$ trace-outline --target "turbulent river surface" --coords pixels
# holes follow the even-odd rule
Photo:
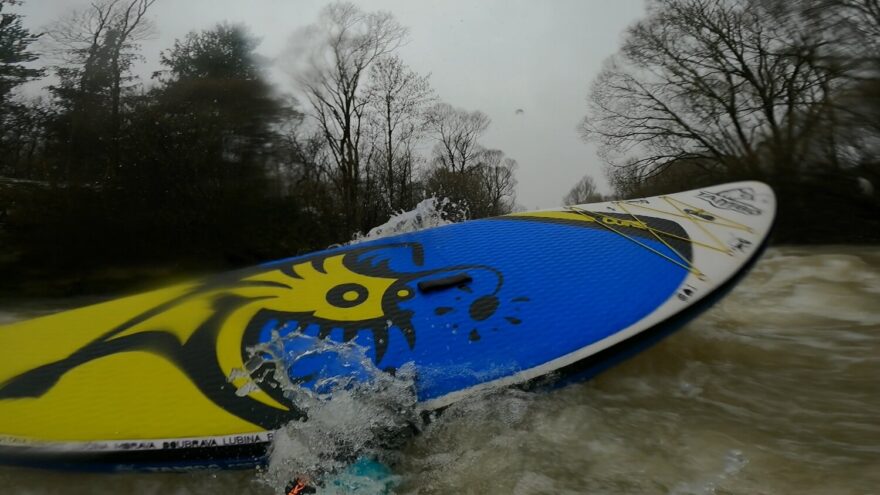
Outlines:
[[[588,382],[549,391],[506,390],[455,405],[395,453],[392,467],[396,481],[395,494],[493,493],[506,494],[880,494],[880,247],[773,247],[732,293],[689,325],[651,349]],[[139,474],[97,475],[0,468],[0,493],[49,494],[274,494],[282,488],[270,470],[147,475]],[[35,301],[0,307],[0,323],[73,305],[68,301]],[[303,455],[279,448],[276,457]]]

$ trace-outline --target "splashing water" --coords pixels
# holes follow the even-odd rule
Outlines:
[[[368,241],[450,224],[455,222],[451,219],[465,219],[468,215],[466,208],[446,198],[439,199],[432,197],[422,201],[411,210],[395,214],[385,223],[372,229],[365,234],[358,233],[354,237],[352,244]]]
[[[245,369],[232,374],[229,379],[248,378],[237,393],[248,394],[271,377],[287,399],[298,406],[309,418],[304,421],[292,421],[276,432],[270,452],[269,464],[259,475],[262,482],[277,489],[283,488],[292,479],[303,476],[327,481],[321,493],[383,493],[398,480],[388,472],[365,468],[364,459],[390,460],[401,441],[409,437],[420,422],[417,412],[413,368],[405,365],[392,376],[378,369],[366,353],[366,349],[352,342],[342,343],[316,338],[296,331],[282,337],[276,332],[270,342],[253,347]],[[449,199],[428,198],[411,210],[395,214],[384,224],[354,238],[352,244],[450,224],[450,215],[463,216],[463,212]],[[307,380],[290,378],[301,376],[303,367],[311,371]]]
[[[417,419],[413,371],[410,366],[403,366],[393,376],[378,369],[366,353],[366,349],[353,343],[338,343],[309,336],[298,331],[283,337],[276,333],[270,341],[253,347],[245,370],[239,370],[229,378],[257,377],[238,388],[238,393],[245,394],[265,383],[280,387],[284,396],[306,414],[307,420],[290,422],[276,432],[267,467],[261,473],[261,481],[275,488],[282,488],[294,478],[304,476],[311,479],[321,480],[344,469],[359,458],[384,459],[390,455],[398,440],[407,437]],[[348,472],[348,484],[378,481],[370,479],[357,481],[358,475]],[[307,381],[290,378],[300,376],[304,367],[311,372]]]

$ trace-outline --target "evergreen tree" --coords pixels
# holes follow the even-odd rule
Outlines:
[[[36,60],[39,56],[30,50],[30,46],[39,37],[22,26],[22,15],[8,12],[8,8],[19,3],[12,0],[0,0],[0,104],[5,108],[8,103],[13,89],[29,80],[42,76],[42,70],[27,67],[25,64]]]

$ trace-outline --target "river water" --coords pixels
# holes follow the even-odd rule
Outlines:
[[[398,483],[394,493],[411,494],[481,493],[520,494],[880,494],[880,247],[772,247],[744,281],[715,307],[660,344],[589,382],[550,391],[530,392],[507,390],[455,405],[397,452],[393,469]],[[47,494],[271,494],[279,491],[264,471],[212,472],[155,475],[135,474],[97,475],[0,468],[0,493]],[[0,321],[4,322],[67,306],[70,302],[36,301],[0,309]]]

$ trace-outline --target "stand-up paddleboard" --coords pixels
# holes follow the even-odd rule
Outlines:
[[[659,338],[690,318],[731,287],[764,247],[775,216],[775,198],[769,187],[759,182],[740,182],[658,197],[575,206],[450,225],[329,250],[62,313],[0,327],[0,462],[91,469],[185,469],[189,467],[236,467],[256,464],[263,458],[273,430],[304,414],[270,379],[248,376],[246,363],[255,345],[299,333],[323,341],[354,342],[364,347],[377,368],[391,373],[403,367],[413,369],[419,404],[426,410],[439,408],[485,389],[522,383],[555,372],[586,377]],[[291,367],[291,379],[307,387],[326,362]]]

